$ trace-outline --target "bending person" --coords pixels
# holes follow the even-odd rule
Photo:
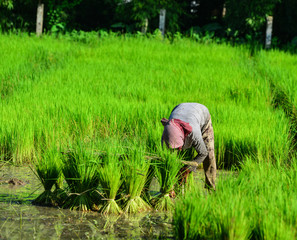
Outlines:
[[[192,147],[196,150],[197,154],[193,161],[199,164],[203,162],[203,166],[205,174],[205,187],[215,189],[216,171],[216,163],[214,151],[214,136],[212,123],[210,114],[206,106],[198,103],[181,103],[173,109],[168,120],[164,118],[161,121],[164,127],[162,138],[162,147],[164,142],[168,148],[180,150],[188,149]],[[196,171],[196,167],[189,167],[189,171]]]

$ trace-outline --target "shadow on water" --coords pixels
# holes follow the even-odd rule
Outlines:
[[[151,212],[126,216],[103,216],[95,212],[89,212],[85,213],[78,211],[71,211],[67,209],[63,209],[48,207],[33,206],[31,202],[43,191],[36,177],[28,167],[15,167],[9,166],[7,167],[0,167],[0,240],[9,239],[169,239],[173,238],[172,214],[166,213]]]

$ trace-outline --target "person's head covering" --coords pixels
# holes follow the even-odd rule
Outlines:
[[[171,148],[174,149],[181,149],[184,144],[184,141],[188,134],[192,132],[192,128],[189,123],[187,123],[179,119],[171,119],[170,121],[164,118],[162,118],[161,122],[163,123],[164,129],[162,137],[162,144],[163,146],[163,141],[165,141],[166,145]]]

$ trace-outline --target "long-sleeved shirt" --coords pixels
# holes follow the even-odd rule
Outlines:
[[[192,132],[185,138],[184,143],[182,149],[186,149],[194,147],[198,154],[194,160],[199,163],[203,162],[207,155],[208,155],[208,151],[202,137],[202,133],[210,118],[210,113],[206,106],[198,103],[181,103],[174,108],[171,113],[169,120],[174,119],[179,119],[185,122],[189,123],[192,128]]]

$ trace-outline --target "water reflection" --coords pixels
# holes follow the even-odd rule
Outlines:
[[[89,212],[85,213],[77,211],[47,207],[32,206],[31,201],[37,197],[42,190],[39,186],[39,183],[29,167],[0,167],[0,240],[11,239],[108,239],[168,239],[173,238],[173,228],[171,224],[172,218],[171,214],[155,212],[131,215],[129,217],[124,215],[120,216],[104,216],[95,212]],[[15,186],[7,183],[10,178],[15,178],[20,179],[26,183],[25,185]]]
[[[148,239],[164,238],[168,239],[173,237],[172,226],[171,224],[172,216],[165,213],[148,213],[129,216],[103,216],[94,212],[83,213],[78,211],[72,211],[64,209],[60,209],[20,204],[0,203],[0,228],[1,230],[0,239],[123,239],[139,239],[143,238]]]

